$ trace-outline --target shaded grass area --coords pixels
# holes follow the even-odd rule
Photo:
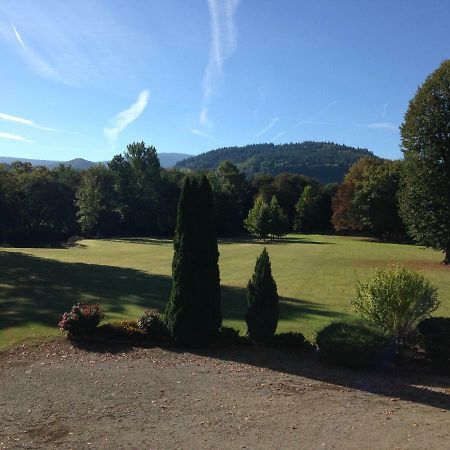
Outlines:
[[[56,327],[60,315],[78,301],[97,302],[103,306],[109,320],[137,318],[146,308],[155,307],[163,311],[171,286],[171,265],[173,249],[170,239],[141,238],[136,239],[85,240],[80,247],[64,249],[3,249],[0,253],[0,347],[6,347],[27,337],[36,338],[60,333]],[[438,315],[450,315],[450,270],[440,265],[441,254],[415,246],[372,242],[366,239],[347,237],[290,235],[286,240],[274,243],[266,243],[244,240],[225,240],[220,243],[220,262],[224,317],[226,325],[245,330],[246,286],[254,267],[256,257],[266,245],[270,254],[273,270],[281,299],[279,331],[302,331],[309,339],[321,327],[333,320],[351,318],[353,314],[348,299],[353,294],[355,279],[365,279],[372,267],[399,262],[424,272],[439,289],[441,304]]]

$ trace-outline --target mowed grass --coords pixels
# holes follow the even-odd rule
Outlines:
[[[56,326],[61,314],[78,301],[101,303],[109,320],[137,318],[146,308],[155,307],[163,310],[171,288],[171,267],[173,248],[171,241],[162,239],[120,239],[116,240],[84,240],[80,246],[66,249],[0,248],[0,348],[6,348],[25,340],[57,335],[59,331]],[[312,339],[316,331],[331,321],[355,317],[348,299],[354,294],[355,280],[366,280],[372,267],[399,263],[424,272],[438,289],[441,305],[436,314],[450,316],[450,268],[441,265],[442,254],[419,246],[381,243],[362,238],[313,235],[290,235],[283,242],[263,244],[251,241],[220,241],[220,262],[224,324],[236,327],[245,332],[246,284],[253,271],[256,257],[266,245],[270,255],[281,301],[279,331],[299,330]]]

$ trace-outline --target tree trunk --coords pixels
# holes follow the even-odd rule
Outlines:
[[[444,256],[443,264],[448,265],[450,264],[450,248],[447,248],[445,252],[445,258]]]

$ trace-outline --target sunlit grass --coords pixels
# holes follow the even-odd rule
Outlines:
[[[168,240],[150,239],[122,239],[118,240],[85,240],[80,247],[62,249],[2,248],[0,255],[0,349],[26,339],[57,335],[59,331],[56,327],[59,315],[80,299],[102,304],[109,320],[134,318],[148,307],[163,309],[171,286],[172,243]],[[224,322],[245,331],[246,284],[253,271],[256,258],[266,244],[271,258],[273,271],[281,299],[281,319],[277,331],[298,330],[311,338],[317,330],[330,321],[354,316],[348,300],[353,294],[355,279],[366,279],[372,267],[398,263],[423,271],[439,290],[441,305],[437,315],[450,315],[450,269],[440,265],[442,254],[418,246],[380,243],[361,238],[312,235],[289,235],[285,242],[264,244],[248,241],[221,241],[220,246],[220,261]]]

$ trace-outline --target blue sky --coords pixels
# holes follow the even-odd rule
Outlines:
[[[143,140],[161,152],[179,152],[195,154],[219,147],[262,142],[300,142],[306,140],[324,140],[368,148],[378,155],[393,158],[401,157],[398,127],[419,84],[450,55],[450,1],[446,0],[308,0],[0,0],[0,50],[2,57],[0,76],[0,155],[63,160],[80,157],[92,160],[105,160],[124,150],[127,143]]]

